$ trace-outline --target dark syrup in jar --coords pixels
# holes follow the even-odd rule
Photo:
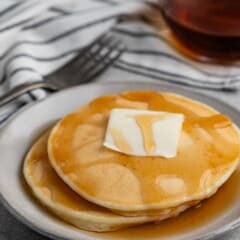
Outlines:
[[[194,54],[197,56],[205,56],[213,59],[226,61],[240,59],[240,1],[234,0],[168,0],[163,1],[162,12],[165,19],[177,41],[182,44],[182,49],[187,48]]]

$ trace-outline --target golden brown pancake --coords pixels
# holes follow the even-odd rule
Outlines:
[[[187,204],[193,201],[200,201],[214,194],[217,190],[229,177],[237,166],[240,153],[240,143],[239,132],[228,117],[203,104],[182,96],[168,93],[160,93],[148,91],[133,91],[115,95],[99,97],[85,106],[63,118],[54,128],[49,138],[48,145],[48,151],[51,164],[59,175],[73,190],[86,199],[94,203],[113,210],[123,215],[155,215],[170,207]],[[109,113],[112,108],[134,108],[185,114],[185,119],[179,143],[177,156],[169,159],[162,157],[134,157],[110,150],[103,146],[103,142],[108,120]]]
[[[67,186],[58,176],[50,165],[47,152],[47,141],[49,133],[46,133],[41,137],[37,141],[31,148],[24,162],[24,176],[34,195],[49,209],[55,214],[65,221],[79,228],[86,230],[99,232],[112,231],[119,229],[137,225],[147,222],[163,220],[169,217],[175,216],[193,204],[183,205],[163,211],[159,216],[147,217],[142,216],[138,217],[126,217],[118,215],[105,208],[93,204],[83,199]]]

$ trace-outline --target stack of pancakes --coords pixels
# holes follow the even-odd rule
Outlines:
[[[34,195],[51,211],[65,221],[85,230],[101,232],[112,231],[149,222],[159,221],[177,215],[188,208],[213,195],[218,189],[230,176],[237,167],[240,154],[240,136],[237,128],[228,117],[203,104],[182,96],[169,93],[160,93],[148,91],[132,91],[115,95],[103,96],[96,99],[60,120],[53,128],[40,137],[27,154],[24,164],[24,176]],[[185,119],[178,146],[177,156],[167,159],[163,157],[141,157],[131,156],[105,148],[103,144],[110,111],[115,108],[141,109],[185,114]]]

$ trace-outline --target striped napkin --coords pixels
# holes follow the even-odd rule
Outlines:
[[[38,0],[1,0],[0,11],[0,94],[24,82],[44,80],[44,76],[46,76],[64,65],[80,52],[82,48],[88,45],[103,33],[108,31],[122,39],[127,49],[118,61],[105,73],[107,78],[113,80],[132,75],[136,80],[140,78],[146,80],[164,81],[205,88],[220,90],[233,90],[240,87],[240,62],[229,65],[208,64],[189,59],[175,49],[169,39],[169,30],[164,23],[159,10],[158,1],[122,0],[50,0],[46,1]],[[15,111],[29,103],[45,97],[46,93],[42,90],[37,90],[32,92],[15,102],[1,109],[0,113],[0,124],[4,123]]]

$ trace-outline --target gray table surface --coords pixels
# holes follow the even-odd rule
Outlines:
[[[4,208],[0,203],[0,240],[47,240],[49,239],[36,233],[21,223],[8,213],[8,211],[4,209]],[[198,90],[198,91],[221,99],[230,104],[234,106],[240,110],[240,91],[236,92],[224,92],[205,90]],[[125,77],[122,72],[118,74],[115,69],[113,73],[111,68],[108,72],[99,78],[99,82],[104,82],[113,80],[112,76],[121,76],[121,80],[125,79],[137,81],[136,80],[136,76],[126,75]],[[238,228],[217,238],[219,240],[240,240],[240,228]],[[146,81],[146,79],[142,79],[139,76],[137,79],[139,81]]]

